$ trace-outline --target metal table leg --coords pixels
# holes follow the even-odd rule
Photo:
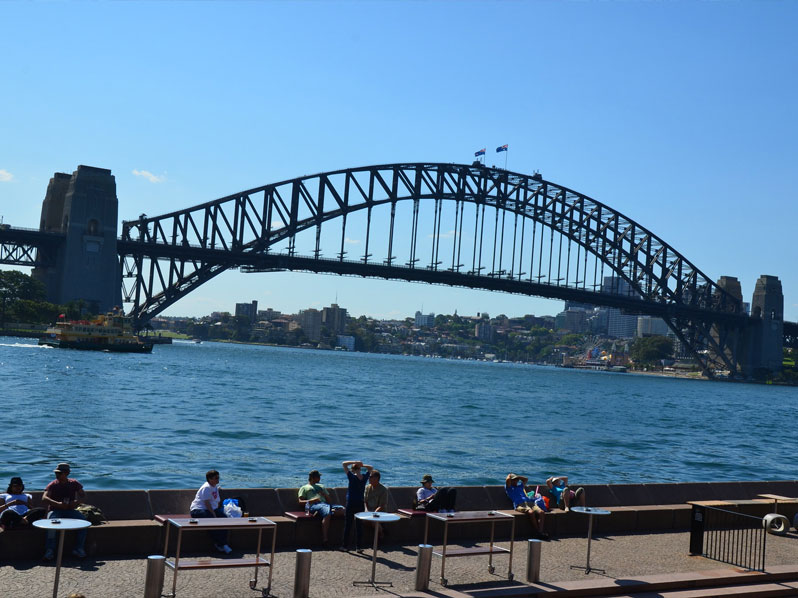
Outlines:
[[[53,598],[58,598],[58,589],[60,576],[60,572],[62,561],[62,553],[63,549],[64,537],[65,530],[61,529],[62,530],[58,530],[58,542],[57,553],[56,568],[54,585],[53,592]]]

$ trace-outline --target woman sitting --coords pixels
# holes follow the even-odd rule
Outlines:
[[[7,489],[6,493],[0,494],[0,526],[4,529],[12,529],[18,525],[27,525],[39,519],[45,518],[46,510],[41,507],[33,508],[32,494],[24,493],[24,483],[20,477],[13,477]]]

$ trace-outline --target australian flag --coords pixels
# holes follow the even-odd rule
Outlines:
[[[482,156],[480,155],[485,155],[486,151],[486,148],[484,148],[476,152],[475,153],[475,157]]]
[[[508,144],[506,144],[496,148],[496,153],[503,152],[504,150],[504,152],[508,151]]]

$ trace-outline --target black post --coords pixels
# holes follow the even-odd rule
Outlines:
[[[704,507],[693,504],[692,506],[690,536],[690,546],[689,550],[691,555],[703,555],[704,528],[706,511]]]

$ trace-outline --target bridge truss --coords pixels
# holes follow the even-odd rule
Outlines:
[[[36,229],[28,229],[3,225],[0,229],[0,263],[18,266],[46,266],[54,264],[56,252],[64,239],[64,235],[59,233],[43,233]]]
[[[435,283],[573,300],[662,318],[709,375],[716,368],[738,372],[737,345],[747,320],[740,300],[728,294],[672,247],[640,224],[602,203],[536,175],[526,175],[474,164],[410,163],[362,167],[301,177],[256,188],[175,212],[124,222],[119,249],[124,302],[132,304],[131,314],[142,323],[225,270],[238,267],[247,272],[295,270]]]

